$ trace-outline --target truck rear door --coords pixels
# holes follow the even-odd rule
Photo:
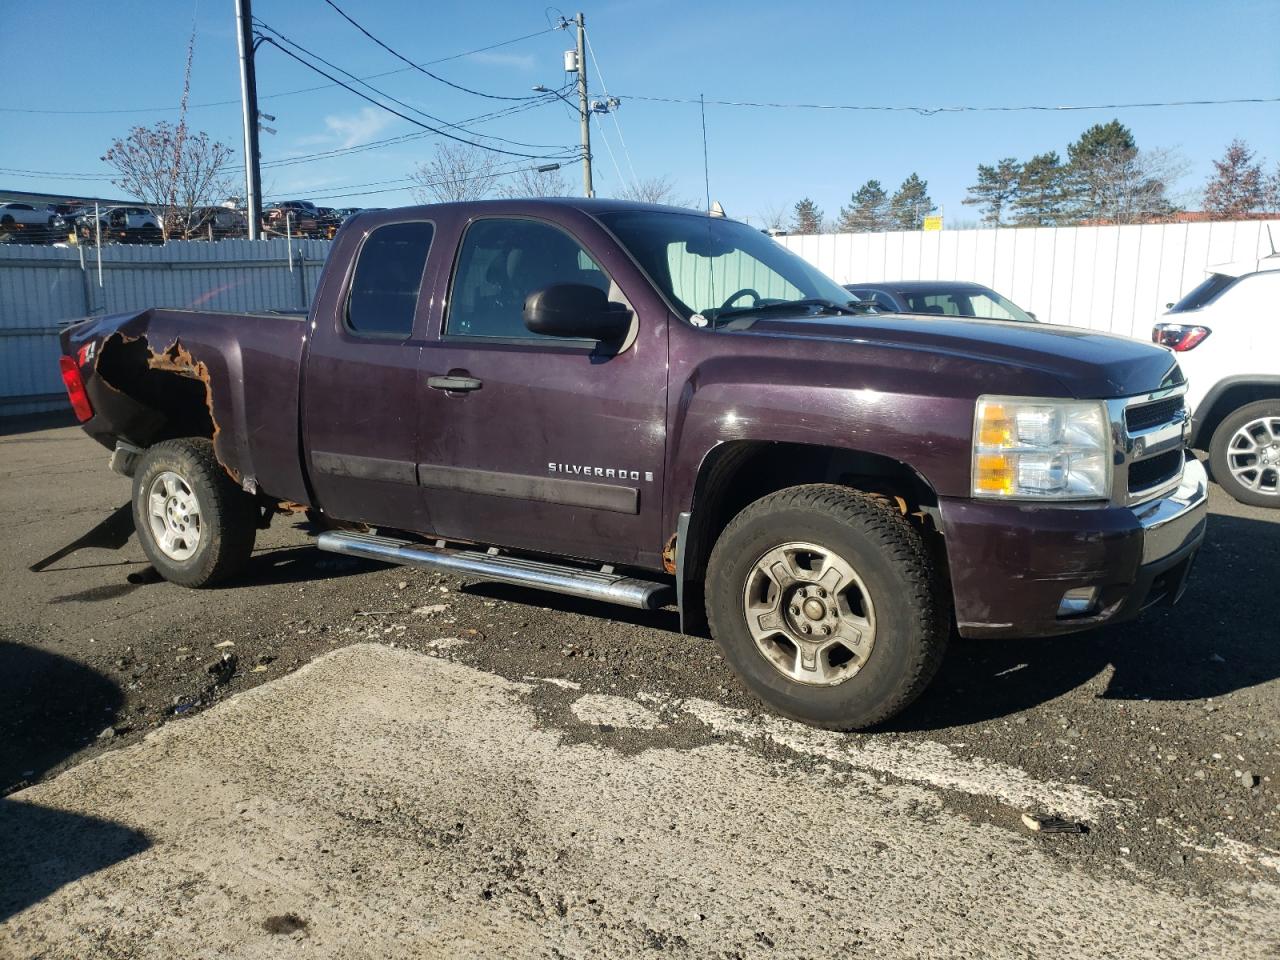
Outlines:
[[[302,401],[304,448],[313,495],[325,514],[334,518],[414,530],[428,529],[416,483],[422,411],[419,366],[430,298],[427,265],[436,225],[421,218],[378,223],[363,231],[347,231],[329,254],[330,264],[350,264],[344,276],[326,275],[312,314],[313,327],[304,370]]]
[[[578,211],[570,211],[558,222],[532,214],[479,216],[452,226],[457,252],[434,335],[425,342],[422,355],[425,407],[419,478],[434,532],[447,537],[604,561],[659,567],[664,536],[660,529],[665,446],[667,311],[643,277],[597,222]],[[635,321],[629,343],[606,350],[595,341],[566,340],[532,333],[523,324],[523,305],[529,293],[556,283],[595,284],[632,309]]]

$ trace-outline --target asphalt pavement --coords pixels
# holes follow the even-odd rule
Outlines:
[[[217,591],[188,591],[154,580],[130,531],[128,482],[107,471],[105,451],[71,427],[0,435],[0,570],[0,918],[0,956],[275,956],[284,937],[304,956],[625,955],[656,949],[688,956],[1276,956],[1280,948],[1280,629],[1272,612],[1280,573],[1280,513],[1241,507],[1214,488],[1208,537],[1184,602],[1134,623],[1054,640],[954,642],[937,681],[914,707],[875,733],[823,734],[768,715],[744,693],[710,643],[678,634],[673,611],[639,612],[320,554],[288,520],[263,534],[248,577]],[[1030,833],[1023,814],[1055,814],[1085,827],[1084,834]]]

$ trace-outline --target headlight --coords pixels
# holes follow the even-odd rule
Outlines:
[[[1100,401],[1080,401],[994,396],[981,396],[976,405],[972,469],[972,492],[974,497],[1019,500],[1089,500],[1110,498],[1112,465],[1109,424],[1105,404]]]

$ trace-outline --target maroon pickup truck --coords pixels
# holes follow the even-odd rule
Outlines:
[[[280,511],[305,511],[316,521],[321,549],[646,608],[677,604],[686,632],[711,634],[748,688],[782,714],[827,728],[850,729],[879,723],[916,698],[938,668],[948,637],[1060,635],[1135,616],[1147,604],[1178,599],[1206,525],[1206,473],[1185,448],[1184,376],[1166,348],[1077,329],[864,312],[843,288],[757,230],[723,217],[615,201],[515,200],[425,206],[356,215],[338,233],[308,317],[156,309],[80,322],[63,333],[63,373],[74,408],[90,435],[112,450],[111,467],[133,478],[135,525],[146,553],[164,578],[193,588],[221,582],[244,568],[258,530]]]

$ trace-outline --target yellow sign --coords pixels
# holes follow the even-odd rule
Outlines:
[[[923,223],[923,231],[941,231],[943,228],[943,216],[929,216],[924,218]]]

